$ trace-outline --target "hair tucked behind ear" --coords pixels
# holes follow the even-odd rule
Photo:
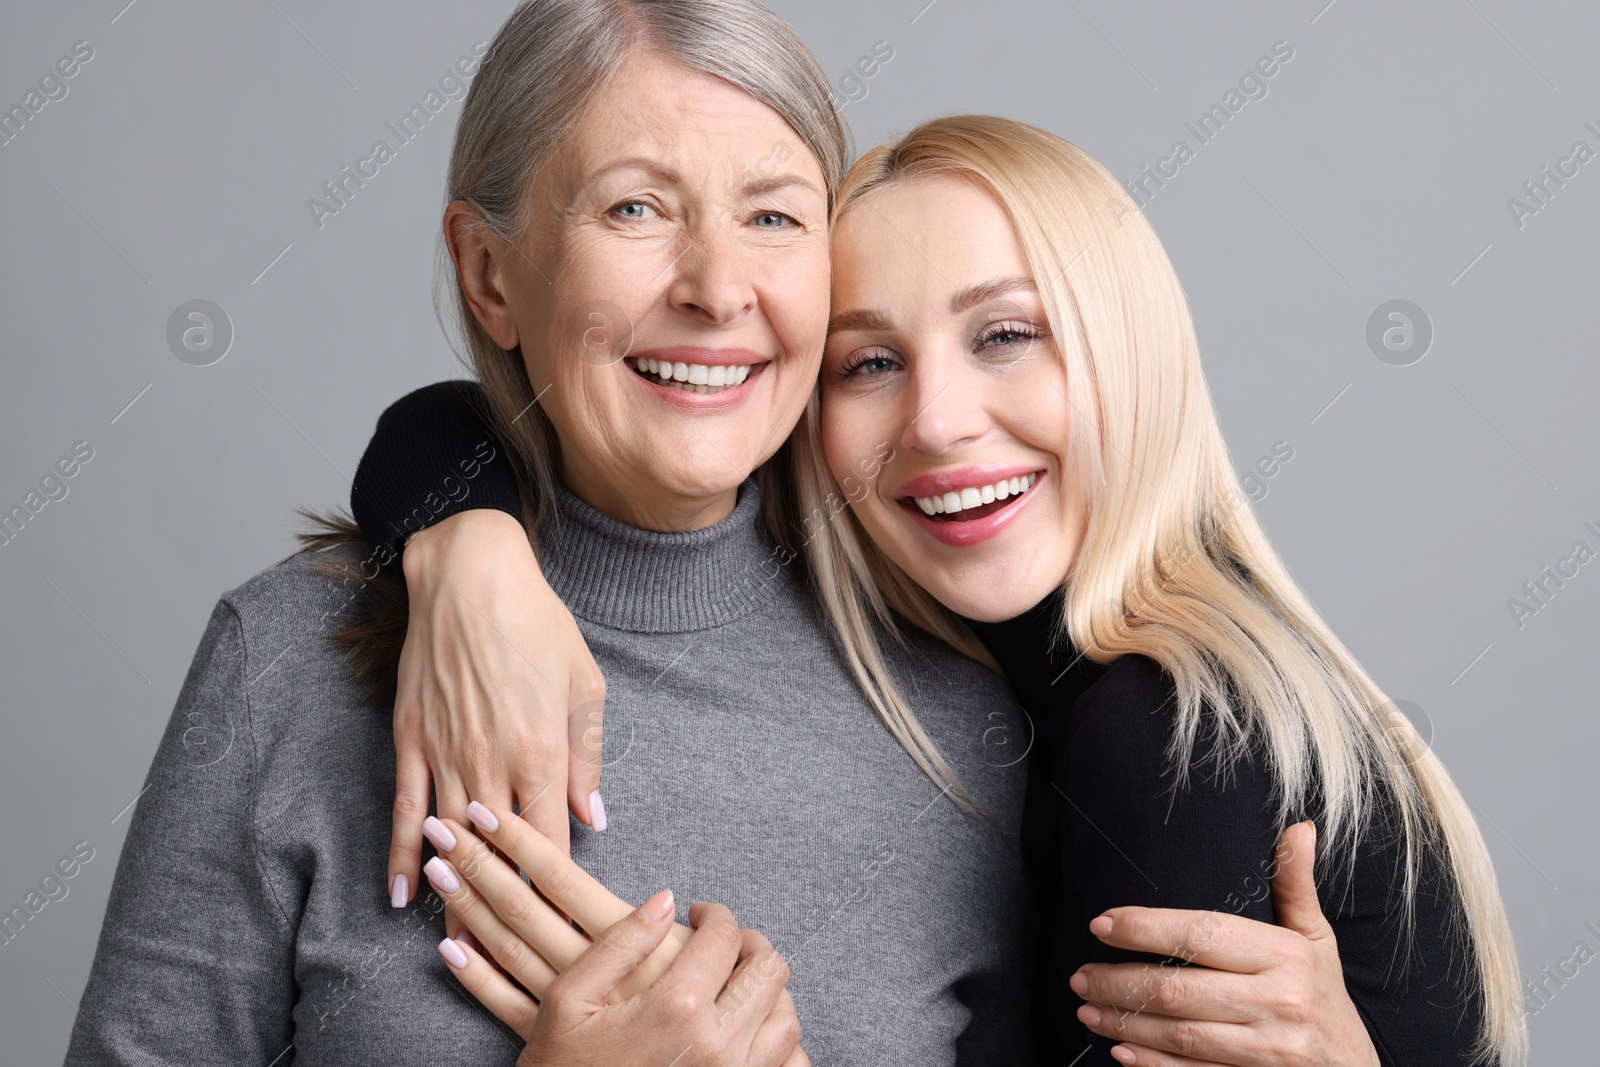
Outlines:
[[[1066,367],[1073,428],[1065,449],[1089,503],[1084,537],[1063,591],[1064,629],[1084,656],[1102,663],[1136,652],[1157,661],[1175,680],[1179,706],[1171,757],[1180,774],[1187,771],[1203,724],[1218,731],[1228,762],[1244,756],[1251,741],[1261,742],[1279,789],[1280,818],[1305,810],[1316,815],[1333,862],[1348,858],[1382,804],[1394,805],[1403,847],[1407,920],[1421,862],[1429,850],[1444,862],[1460,902],[1472,972],[1485,1001],[1482,1058],[1526,1059],[1526,1034],[1514,947],[1489,854],[1466,802],[1441,764],[1320,617],[1273,550],[1239,486],[1212,406],[1184,293],[1157,236],[1118,182],[1081,149],[1046,131],[1005,119],[957,115],[924,123],[896,143],[872,149],[853,165],[840,192],[835,220],[864,198],[893,184],[931,175],[956,175],[988,191],[1007,211],[1028,260]],[[889,619],[891,609],[974,655],[971,636],[872,545],[853,516],[841,516],[807,547],[825,601],[838,616]],[[839,491],[823,457],[814,398],[795,439],[799,510],[808,512]],[[857,656],[872,669],[871,645],[857,633]]]

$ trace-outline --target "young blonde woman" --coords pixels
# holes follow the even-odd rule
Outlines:
[[[1081,150],[1046,132],[1000,118],[960,117],[932,121],[859,159],[846,178],[835,210],[833,308],[818,389],[787,449],[765,468],[767,486],[787,496],[787,525],[769,523],[776,566],[801,567],[838,631],[843,655],[893,729],[924,679],[896,679],[885,666],[875,628],[919,628],[1004,671],[1032,716],[1036,738],[995,738],[1031,761],[1025,836],[1046,936],[1034,1008],[1041,1052],[1070,1060],[1089,1044],[1099,1061],[1146,1065],[1350,1063],[1396,1065],[1520,1062],[1526,1049],[1512,941],[1484,843],[1440,761],[1387,713],[1384,695],[1322,621],[1271,548],[1239,489],[1211,405],[1183,292],[1154,233],[1114,180]],[[517,482],[488,472],[454,508],[424,502],[434,462],[473,450],[490,432],[455,388],[421,393],[385,419],[358,476],[356,515],[372,540],[401,542],[412,527],[445,519],[404,548],[413,612],[435,621],[409,638],[397,741],[443,780],[509,815],[511,783],[482,753],[531,729],[502,692],[536,693],[546,721],[578,709],[568,797],[578,819],[603,831],[597,792],[595,670],[539,581],[522,528],[491,509],[521,513]],[[1321,904],[1270,894],[1280,832],[1303,819],[1317,827]],[[686,375],[634,359],[630,368],[658,388],[682,388]],[[959,790],[935,748],[908,744],[931,777]],[[564,755],[563,730],[545,725],[543,753]],[[485,908],[526,911],[509,886]],[[1307,851],[1317,834],[1291,826],[1288,843]],[[474,972],[487,998],[509,995],[481,970]],[[409,827],[396,823],[396,858],[403,863]],[[1192,966],[1151,968],[1165,956]]]

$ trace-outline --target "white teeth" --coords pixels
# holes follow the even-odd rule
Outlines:
[[[663,384],[682,383],[678,386],[688,391],[705,393],[738,386],[747,379],[751,369],[750,365],[708,365],[663,361],[640,357],[629,361],[641,373],[658,377]]]
[[[979,487],[969,487],[935,496],[914,498],[916,505],[926,515],[955,513],[1019,495],[1034,484],[1038,477],[1038,473],[1034,473],[1000,481]]]

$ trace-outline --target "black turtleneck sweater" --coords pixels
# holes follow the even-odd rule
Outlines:
[[[1128,905],[1213,910],[1273,923],[1270,878],[1275,843],[1285,825],[1276,816],[1272,780],[1258,751],[1219,774],[1213,739],[1202,730],[1182,790],[1167,750],[1174,731],[1177,689],[1156,661],[1131,653],[1106,666],[1081,657],[1060,628],[1060,596],[1053,595],[1015,620],[972,626],[1001,663],[1034,728],[1022,833],[1041,929],[1033,1018],[1040,1063],[1090,1067],[1113,1065],[1112,1042],[1092,1034],[1075,1019],[1079,1000],[1067,983],[1084,962],[1160,961],[1111,948],[1089,932],[1088,922],[1108,908]],[[1468,950],[1454,930],[1461,916],[1446,869],[1429,859],[1421,870],[1409,946],[1403,941],[1400,856],[1391,809],[1375,816],[1357,849],[1332,863],[1319,862],[1319,898],[1336,933],[1347,989],[1367,1025],[1384,1067],[1459,1067],[1466,1064],[1483,1016]],[[482,397],[474,383],[448,382],[418,390],[386,410],[358,470],[351,504],[368,538],[400,549],[407,533],[470,507],[495,507],[519,516],[517,489],[498,442],[480,416]]]

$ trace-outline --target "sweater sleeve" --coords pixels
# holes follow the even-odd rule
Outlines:
[[[293,1040],[293,947],[301,894],[281,879],[275,887],[260,861],[256,845],[253,796],[257,769],[248,716],[245,653],[239,616],[220,602],[210,619],[157,752],[121,852],[94,961],[65,1060],[67,1067],[277,1062]]]
[[[474,381],[454,380],[423,387],[397,400],[380,416],[375,433],[358,466],[351,493],[352,514],[371,545],[389,547],[396,567],[408,536],[464,510],[491,507],[521,517],[520,494],[504,447],[489,425],[482,388]]]
[[[1105,962],[1184,960],[1176,944],[1170,956],[1137,954],[1108,946],[1087,931],[1089,921],[1111,906],[1137,906],[1217,911],[1269,923],[1275,921],[1270,889],[1271,865],[1279,832],[1270,779],[1256,759],[1246,757],[1219,772],[1214,735],[1201,734],[1182,787],[1166,750],[1175,726],[1176,692],[1160,667],[1142,656],[1118,665],[1077,701],[1070,744],[1053,786],[1063,810],[1065,878],[1079,906],[1067,921],[1076,923],[1083,960]],[[1097,1051],[1087,1063],[1114,1064],[1108,1052],[1115,1043],[1083,1030],[1084,1039]]]

